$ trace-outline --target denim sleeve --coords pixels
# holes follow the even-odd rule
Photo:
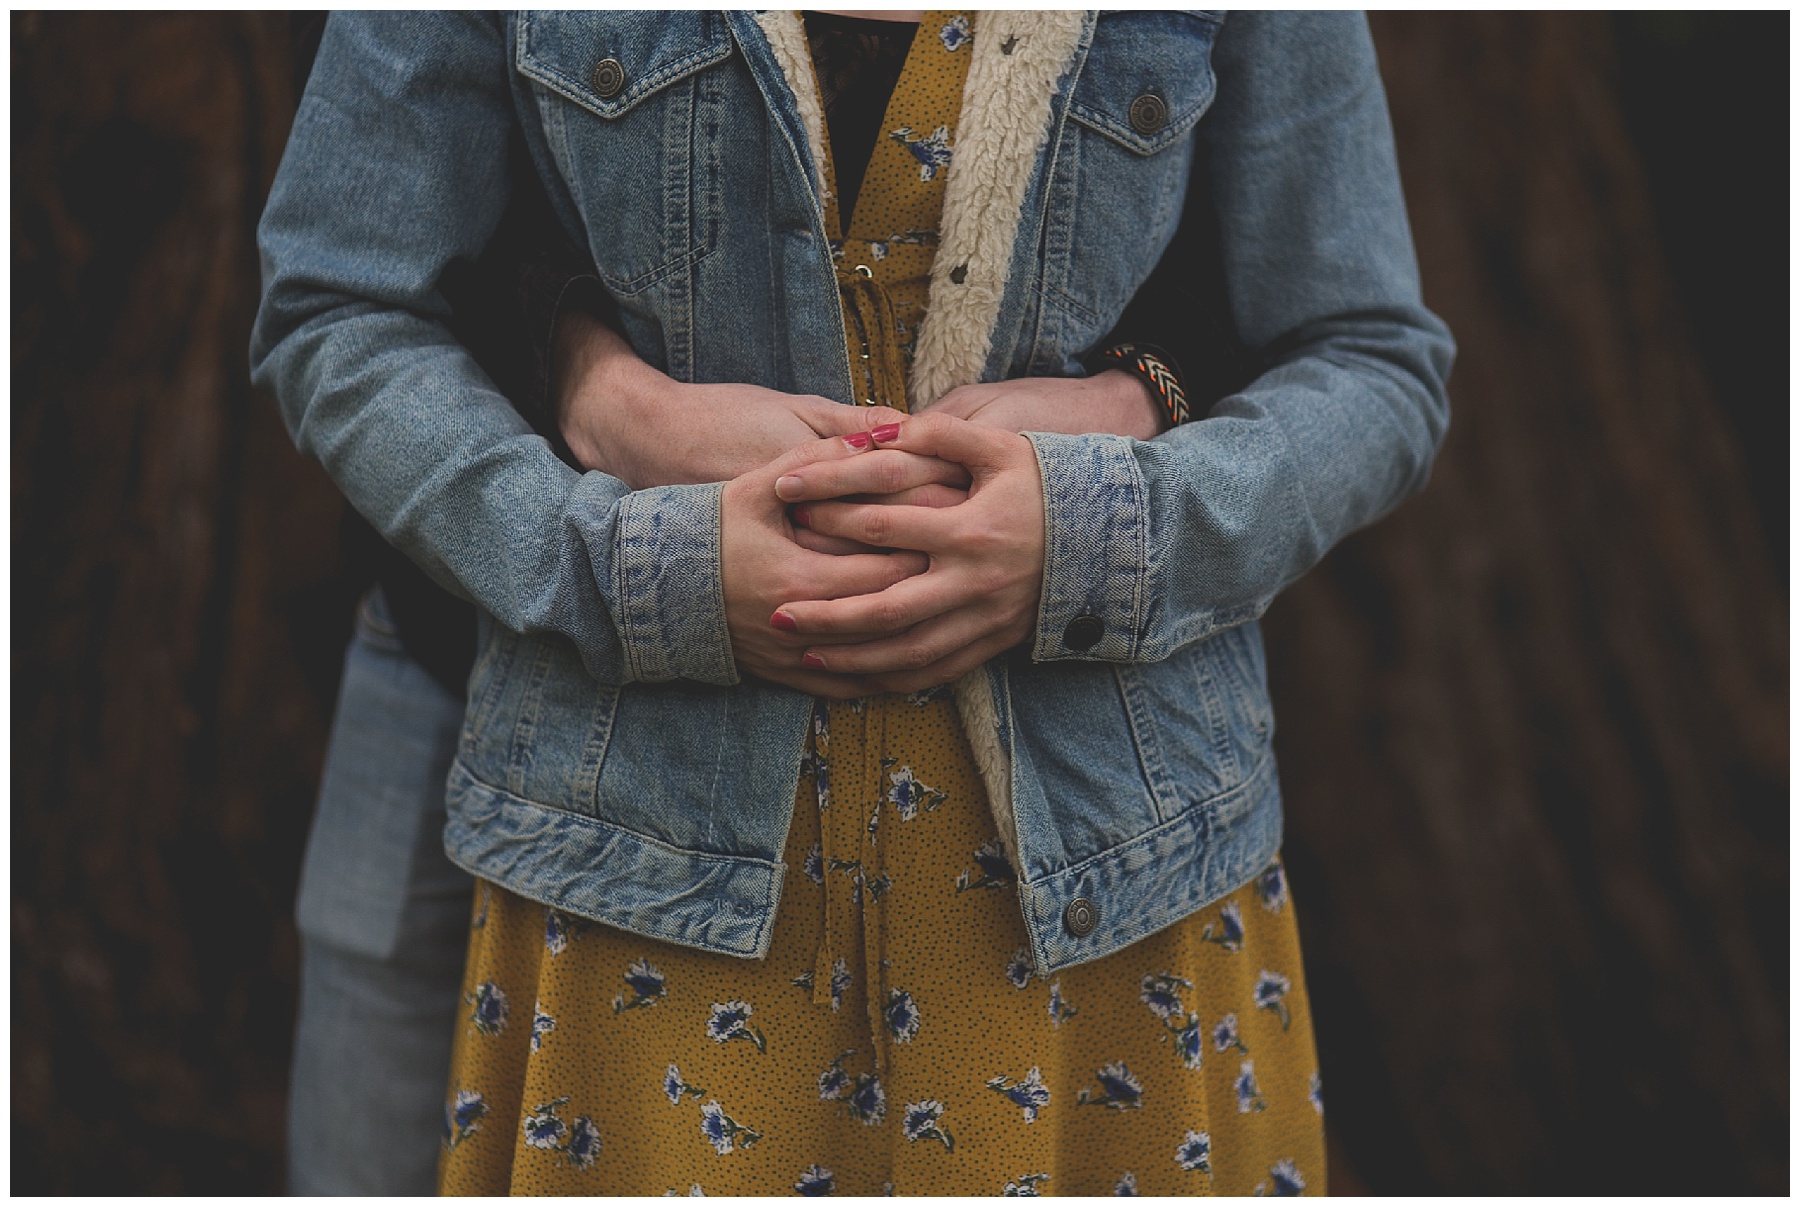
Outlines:
[[[1213,50],[1218,99],[1195,133],[1210,170],[1231,316],[1262,370],[1247,387],[1222,399],[1205,418],[1143,443],[1116,437],[1033,434],[1047,503],[1046,575],[1033,658],[1151,661],[1262,613],[1279,590],[1309,569],[1339,540],[1422,487],[1449,420],[1445,388],[1454,349],[1448,329],[1423,306],[1384,94],[1366,22],[1360,14],[1247,12],[1229,16]]]
[[[559,461],[453,337],[439,281],[449,264],[480,255],[509,200],[509,155],[518,156],[502,20],[477,13],[398,12],[333,14],[259,228],[265,293],[251,341],[252,379],[272,392],[300,449],[318,458],[360,513],[444,586],[469,598],[513,631],[556,633],[573,642],[591,674],[607,683],[687,678],[727,685],[737,679],[725,626],[719,563],[719,486],[681,486],[631,493],[623,482],[599,473],[579,474]]]

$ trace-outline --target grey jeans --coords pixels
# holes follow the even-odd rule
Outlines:
[[[302,950],[300,1004],[289,1100],[288,1188],[292,1194],[432,1195],[471,900],[471,880],[443,855],[445,783],[464,707],[404,652],[378,588],[364,600],[349,648],[316,810],[303,867],[296,911]]]

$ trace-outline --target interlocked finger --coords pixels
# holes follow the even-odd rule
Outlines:
[[[778,497],[789,503],[867,494],[886,495],[928,484],[940,484],[966,488],[971,480],[967,470],[954,462],[895,450],[875,450],[862,456],[822,461],[785,471],[775,484]]]
[[[832,502],[807,503],[795,509],[796,522],[819,534],[858,541],[874,547],[922,550],[941,549],[948,545],[958,524],[951,508],[875,503]]]

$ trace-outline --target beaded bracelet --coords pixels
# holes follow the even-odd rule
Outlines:
[[[1125,343],[1110,346],[1095,357],[1095,365],[1124,370],[1145,382],[1157,396],[1172,427],[1188,422],[1193,418],[1186,394],[1175,372],[1158,350],[1149,345]]]

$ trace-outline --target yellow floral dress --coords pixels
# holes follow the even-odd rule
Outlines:
[[[478,886],[447,1107],[439,1188],[450,1194],[1317,1194],[1325,1189],[1322,1103],[1293,910],[1280,864],[1201,912],[1110,956],[1042,978],[1033,972],[1014,882],[951,693],[947,689],[816,706],[784,859],[788,870],[769,957],[753,962],[663,943],[568,916],[488,884]],[[878,401],[904,405],[890,377],[921,317],[970,38],[973,13],[931,12],[919,27],[841,251],[852,364],[873,332],[867,383]]]

